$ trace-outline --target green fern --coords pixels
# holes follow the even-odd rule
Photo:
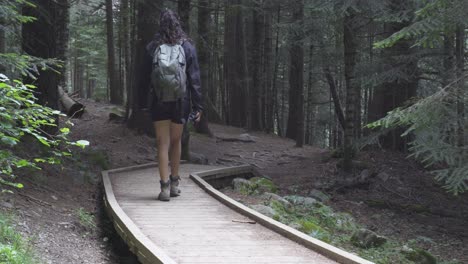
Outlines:
[[[412,105],[405,108],[401,107],[389,112],[387,116],[377,121],[367,125],[368,128],[381,128],[380,135],[385,133],[389,129],[397,127],[403,127],[407,130],[400,136],[407,136],[411,134],[409,151],[412,153],[409,156],[421,161],[426,167],[430,169],[436,180],[442,183],[446,189],[455,194],[462,193],[468,189],[468,146],[458,146],[456,133],[459,123],[466,124],[466,121],[463,116],[457,116],[456,105],[455,103],[458,99],[449,86],[440,90],[432,95],[418,101]],[[466,96],[463,96],[463,103],[467,104]],[[461,117],[463,122],[459,122]]]
[[[441,32],[453,32],[457,25],[468,25],[466,18],[466,14],[463,13],[463,10],[468,10],[468,5],[467,1],[461,0],[433,0],[428,2],[422,8],[415,12],[415,21],[410,25],[395,33],[389,37],[381,41],[374,43],[374,48],[386,48],[394,45],[401,40],[414,40],[414,46],[421,46],[427,48],[433,48],[444,41],[443,40]]]

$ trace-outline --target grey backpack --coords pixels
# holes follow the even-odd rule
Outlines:
[[[186,82],[187,78],[186,73],[186,61],[184,49],[180,44],[171,45],[167,44],[162,44],[154,51],[153,58],[153,64],[151,76],[151,83],[159,102],[172,102],[183,98],[186,91]]]

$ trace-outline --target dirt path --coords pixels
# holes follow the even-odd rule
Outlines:
[[[0,204],[0,209],[14,211],[18,216],[18,228],[29,237],[46,263],[135,263],[135,260],[109,231],[109,226],[102,214],[99,179],[101,170],[151,162],[156,160],[155,139],[140,135],[120,124],[108,122],[108,114],[115,107],[83,99],[87,110],[82,119],[74,121],[72,138],[89,140],[92,146],[75,156],[75,161],[66,161],[63,166],[47,167],[41,173],[35,172],[29,177],[24,177],[25,187],[16,198],[12,197]],[[453,197],[434,184],[431,177],[415,164],[406,160],[399,154],[376,151],[361,154],[360,159],[368,163],[373,174],[385,172],[388,177],[373,177],[367,185],[357,189],[345,189],[340,192],[330,192],[332,199],[327,203],[338,210],[350,212],[359,222],[380,233],[404,241],[415,238],[438,256],[451,256],[468,264],[468,195]],[[247,133],[242,129],[216,125],[210,126],[218,138],[212,138],[202,135],[192,135],[191,150],[206,156],[210,164],[251,164],[257,167],[261,173],[271,178],[280,188],[280,194],[307,195],[313,188],[326,189],[340,176],[337,167],[337,160],[331,158],[328,151],[310,146],[296,148],[293,141],[261,133]],[[95,231],[83,227],[78,212],[79,207],[95,217],[99,228]],[[231,141],[240,136],[241,141]]]

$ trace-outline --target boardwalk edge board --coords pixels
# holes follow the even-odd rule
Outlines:
[[[154,244],[150,239],[145,236],[142,232],[126,214],[119,205],[115,197],[109,175],[111,173],[118,173],[135,170],[150,168],[157,166],[156,162],[148,164],[140,165],[113,170],[103,171],[102,174],[103,183],[105,191],[104,203],[109,216],[111,217],[117,232],[127,244],[129,248],[138,258],[143,264],[175,264],[176,262],[165,253],[163,249]]]
[[[218,191],[205,180],[216,179],[222,177],[232,177],[233,174],[240,174],[250,172],[256,175],[259,175],[252,166],[248,165],[244,166],[217,169],[190,174],[190,178],[195,181],[198,185],[217,200],[234,210],[246,216],[268,228],[290,239],[327,257],[342,264],[373,264],[373,262],[364,259],[307,235],[297,230],[266,216],[240,203]]]

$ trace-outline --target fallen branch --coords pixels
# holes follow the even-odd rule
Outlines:
[[[244,220],[232,220],[232,222],[241,223],[256,224],[256,222],[254,221],[250,221],[246,220],[248,221]]]
[[[25,194],[19,193],[17,193],[21,196],[26,197],[26,198],[31,200],[42,205],[46,205],[51,207],[53,206],[49,203],[39,199]]]
[[[345,128],[345,116],[343,110],[341,106],[334,79],[333,78],[329,69],[328,68],[324,68],[324,73],[328,82],[333,101],[334,102],[335,112],[338,118],[340,124],[343,129]]]

